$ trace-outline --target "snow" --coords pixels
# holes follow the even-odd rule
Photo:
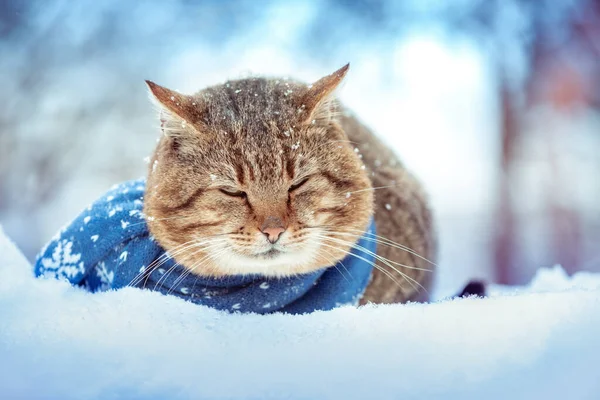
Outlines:
[[[365,399],[412,398],[475,399],[595,399],[600,388],[597,365],[600,354],[600,274],[582,273],[570,278],[558,267],[539,271],[531,286],[518,288],[492,287],[492,297],[448,300],[430,304],[392,305],[357,309],[349,307],[302,316],[229,314],[187,303],[175,297],[131,288],[119,291],[91,294],[54,279],[34,279],[28,262],[0,230],[0,385],[2,398],[119,399],[217,399]]]

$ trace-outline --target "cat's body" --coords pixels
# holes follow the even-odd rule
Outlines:
[[[194,274],[219,277],[238,274],[258,274],[271,277],[306,273],[335,264],[346,256],[375,216],[377,237],[369,235],[369,240],[377,240],[377,265],[361,302],[386,303],[425,300],[432,279],[436,247],[430,211],[420,185],[403,167],[392,152],[353,117],[341,111],[331,94],[346,74],[347,66],[311,85],[286,80],[255,78],[229,82],[206,89],[192,96],[185,96],[149,82],[150,89],[161,109],[161,124],[164,134],[151,161],[145,201],[149,229],[163,247]]]
[[[385,259],[410,267],[408,268],[392,264],[409,278],[404,278],[381,261],[377,261],[380,267],[392,274],[393,278],[379,269],[374,269],[372,279],[361,301],[362,305],[368,302],[379,303],[390,303],[412,301],[424,301],[428,299],[428,292],[434,276],[436,253],[436,239],[431,212],[428,206],[426,197],[419,183],[404,167],[393,152],[351,114],[343,113],[340,117],[341,126],[350,141],[354,142],[365,165],[373,187],[378,189],[374,189],[374,216],[376,224],[377,235],[392,242],[406,246],[419,255],[391,245],[378,244],[376,254]]]

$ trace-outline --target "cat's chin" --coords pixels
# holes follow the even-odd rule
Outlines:
[[[233,250],[219,256],[218,263],[218,268],[221,273],[228,275],[243,275],[254,274],[272,277],[283,277],[311,272],[321,267],[314,266],[319,246],[314,244],[305,246],[300,250],[284,250],[273,248],[263,252],[252,255],[248,255],[237,252]]]
[[[255,254],[253,257],[265,260],[275,259],[285,254],[285,252],[275,248],[273,248],[266,251],[259,253]]]

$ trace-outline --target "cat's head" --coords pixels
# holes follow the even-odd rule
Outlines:
[[[346,66],[310,85],[284,79],[251,78],[232,81],[205,89],[193,95],[184,95],[147,81],[160,112],[162,135],[150,164],[145,201],[145,211],[150,231],[175,260],[196,274],[214,276],[253,274],[269,276],[286,276],[309,272],[332,265],[346,256],[352,245],[366,228],[373,212],[373,198],[370,181],[362,163],[337,120],[338,105],[331,95],[348,70]]]

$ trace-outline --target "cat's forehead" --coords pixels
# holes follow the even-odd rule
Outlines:
[[[297,96],[305,85],[293,81],[281,79],[249,78],[229,81],[223,84],[210,87],[198,93],[208,105],[206,116],[208,124],[217,129],[227,129],[235,131],[259,131],[279,129],[287,129],[294,124],[302,112],[302,106],[298,101]]]
[[[272,177],[292,176],[300,169],[304,170],[316,158],[323,157],[322,135],[310,134],[317,129],[324,129],[306,123],[308,112],[303,105],[302,94],[306,93],[307,85],[299,82],[285,79],[249,78],[229,81],[219,85],[209,87],[198,93],[206,107],[204,126],[213,132],[208,133],[211,138],[208,157],[215,158],[214,162],[223,162],[227,165],[234,165],[238,169],[256,169],[256,180],[268,180]]]
[[[275,185],[283,183],[302,175],[309,175],[318,170],[319,160],[323,159],[322,153],[318,151],[319,147],[309,140],[287,137],[283,135],[257,134],[247,132],[239,134],[234,140],[220,140],[210,147],[211,151],[204,155],[210,159],[210,164],[219,166],[218,170],[223,171],[230,180],[241,182],[251,185],[259,184],[268,189]]]

